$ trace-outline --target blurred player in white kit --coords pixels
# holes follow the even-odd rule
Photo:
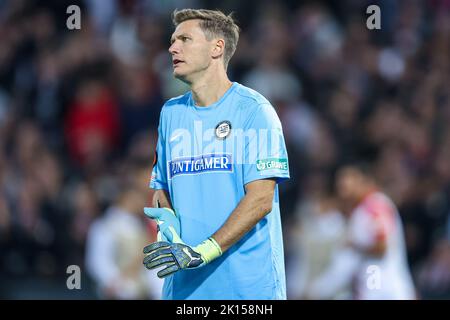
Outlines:
[[[328,299],[334,295],[336,291],[349,286],[352,288],[352,298],[364,300],[386,300],[397,299],[404,300],[416,298],[415,290],[407,262],[402,223],[395,205],[378,187],[371,174],[369,165],[363,162],[356,162],[341,168],[337,173],[336,187],[339,197],[353,209],[349,211],[347,230],[347,237],[346,246],[334,254],[329,267],[312,285],[309,291],[309,298],[316,299]]]

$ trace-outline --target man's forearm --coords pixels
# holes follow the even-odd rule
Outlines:
[[[265,179],[251,182],[245,186],[246,194],[221,228],[212,236],[206,239],[194,247],[187,244],[179,237],[179,232],[170,226],[163,231],[168,240],[155,242],[145,247],[143,251],[147,255],[144,259],[144,265],[149,269],[154,269],[164,265],[165,267],[157,273],[158,277],[163,278],[184,269],[191,269],[201,267],[211,262],[219,257],[250,230],[268,213],[272,210],[272,202],[274,194],[275,181]],[[153,209],[154,217],[160,216],[162,211],[167,212],[170,210],[158,209]],[[168,196],[166,194],[159,192],[155,197],[155,201],[159,201],[160,197]],[[152,211],[147,215],[152,216]]]
[[[272,210],[273,191],[274,191],[275,182],[270,180],[265,180],[264,190],[254,190],[247,193],[232,213],[225,223],[213,236],[213,237],[220,246],[223,253],[227,250],[240,239],[249,231],[266,215]]]
[[[385,254],[387,245],[385,240],[381,240],[379,241],[372,245],[373,246],[365,247],[353,243],[348,244],[353,248],[364,254],[375,257],[379,258],[383,256]]]

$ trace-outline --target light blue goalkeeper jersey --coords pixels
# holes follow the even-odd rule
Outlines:
[[[260,93],[235,82],[220,99],[212,105],[205,107],[196,106],[190,92],[167,101],[161,110],[156,155],[150,184],[151,188],[168,190],[173,206],[181,221],[181,237],[186,244],[195,246],[214,234],[224,223],[245,195],[245,184],[256,180],[270,178],[276,179],[277,183],[289,178],[288,158],[280,120],[271,104]],[[164,299],[286,299],[285,273],[282,231],[280,217],[278,186],[276,186],[272,209],[257,225],[220,257],[204,267],[180,271],[165,279],[163,294]]]

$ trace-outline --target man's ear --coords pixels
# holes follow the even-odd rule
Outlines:
[[[223,39],[217,39],[212,50],[212,56],[215,60],[216,59],[220,57],[224,54],[225,42]]]

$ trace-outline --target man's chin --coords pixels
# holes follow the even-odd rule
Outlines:
[[[177,71],[173,71],[173,76],[177,79],[182,81],[186,83],[188,82],[187,79],[186,75],[178,72]]]

